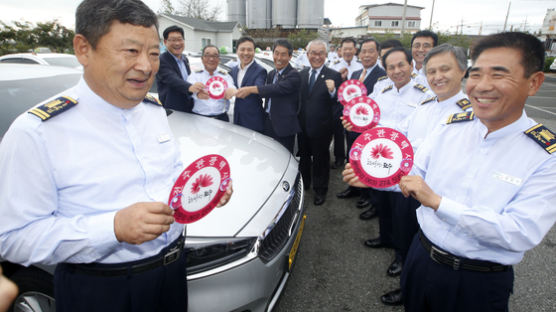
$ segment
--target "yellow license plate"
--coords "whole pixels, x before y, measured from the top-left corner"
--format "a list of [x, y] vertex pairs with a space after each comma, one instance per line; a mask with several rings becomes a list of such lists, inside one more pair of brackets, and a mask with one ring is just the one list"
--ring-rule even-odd
[[302, 218], [299, 229], [292, 247], [289, 253], [288, 262], [288, 270], [291, 270], [298, 248], [304, 227], [305, 219], [306, 219], [306, 215], [305, 214]]

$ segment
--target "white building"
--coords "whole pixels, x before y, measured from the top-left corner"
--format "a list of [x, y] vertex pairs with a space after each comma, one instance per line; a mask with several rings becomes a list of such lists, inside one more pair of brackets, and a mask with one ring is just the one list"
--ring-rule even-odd
[[[403, 5], [394, 3], [387, 3], [383, 4], [369, 5], [359, 6], [359, 15], [356, 17], [355, 22], [357, 26], [367, 26], [369, 33], [401, 33], [403, 16]], [[420, 11], [425, 8], [421, 7], [408, 5], [406, 6], [405, 29], [405, 33], [414, 33], [420, 30], [421, 22]]]
[[168, 27], [174, 25], [180, 26], [184, 29], [185, 41], [185, 50], [189, 51], [200, 52], [204, 46], [211, 44], [219, 47], [224, 47], [233, 48], [235, 41], [240, 38], [242, 34], [239, 28], [239, 22], [215, 22], [181, 16], [166, 14], [158, 14], [159, 30], [159, 35], [163, 40], [163, 31]]
[[556, 55], [556, 10], [553, 8], [547, 10], [543, 23], [541, 30], [541, 34], [540, 39], [545, 41], [545, 47], [549, 55], [554, 56]]

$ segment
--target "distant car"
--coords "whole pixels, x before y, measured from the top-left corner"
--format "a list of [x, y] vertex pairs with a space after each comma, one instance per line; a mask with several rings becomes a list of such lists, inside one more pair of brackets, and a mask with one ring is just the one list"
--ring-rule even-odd
[[56, 53], [18, 53], [16, 54], [11, 54], [5, 55], [0, 57], [0, 63], [8, 63], [31, 64], [49, 65], [67, 67], [78, 69], [82, 69], [82, 65], [78, 61], [75, 55], [70, 54]]
[[[186, 244], [189, 312], [233, 311], [271, 311], [284, 289], [295, 263], [295, 256], [299, 246], [305, 220], [303, 195], [304, 190], [298, 169], [298, 163], [292, 155], [276, 141], [257, 132], [222, 121], [182, 112], [169, 112], [168, 121], [179, 145], [183, 162], [186, 166], [203, 155], [216, 154], [224, 156], [229, 161], [235, 194], [225, 207], [216, 209], [200, 221], [188, 225]], [[0, 64], [0, 110], [2, 134], [15, 117], [42, 101], [57, 95], [65, 89], [76, 84], [81, 76], [78, 71], [52, 66], [40, 66], [9, 64]], [[27, 268], [0, 260], [5, 274], [18, 284], [20, 292], [14, 307], [14, 311], [55, 311], [52, 276], [55, 267], [38, 265]], [[190, 60], [194, 69], [197, 60]]]
[[551, 65], [550, 64], [550, 68], [549, 66], [550, 71], [556, 71], [556, 58], [555, 58]]

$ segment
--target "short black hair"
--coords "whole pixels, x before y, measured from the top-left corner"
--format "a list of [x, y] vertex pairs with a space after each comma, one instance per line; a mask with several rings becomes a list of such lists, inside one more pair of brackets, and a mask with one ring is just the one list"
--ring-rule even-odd
[[277, 48], [275, 47], [281, 46], [287, 48], [289, 56], [292, 56], [293, 51], [293, 47], [289, 41], [285, 39], [276, 39], [273, 45], [272, 51], [273, 51]]
[[254, 48], [256, 47], [255, 42], [253, 38], [249, 36], [245, 36], [241, 37], [237, 40], [236, 49], [240, 46], [239, 45], [245, 42], [250, 42], [252, 43]]
[[185, 38], [184, 32], [183, 28], [180, 27], [176, 25], [174, 25], [167, 27], [163, 32], [163, 36], [164, 40], [167, 40], [170, 33], [173, 32], [179, 32], [182, 36], [182, 38]]
[[520, 32], [505, 32], [491, 35], [480, 39], [472, 49], [471, 58], [474, 63], [481, 53], [488, 49], [495, 48], [502, 48], [502, 47], [515, 49], [521, 51], [521, 64], [524, 68], [525, 77], [528, 77], [535, 72], [543, 70], [544, 66], [545, 51], [542, 42], [532, 35]]
[[402, 47], [395, 47], [386, 52], [382, 59], [382, 62], [385, 69], [387, 66], [387, 59], [389, 55], [395, 52], [402, 52], [405, 54], [406, 58], [406, 59], [411, 66], [412, 62], [412, 57], [410, 52], [404, 48]]
[[438, 44], [438, 35], [435, 33], [431, 31], [427, 30], [421, 30], [423, 31], [419, 31], [414, 34], [411, 40], [411, 46], [412, 46], [415, 39], [419, 37], [431, 37], [433, 40], [433, 47], [437, 46]]
[[158, 36], [158, 21], [155, 13], [145, 4], [139, 0], [83, 0], [76, 9], [76, 20], [75, 33], [84, 36], [91, 45], [93, 49], [95, 49], [101, 37], [108, 33], [113, 22], [118, 21], [123, 24], [130, 24], [138, 26], [148, 27], [155, 26]]
[[398, 47], [403, 47], [402, 43], [398, 40], [394, 39], [384, 40], [380, 45], [380, 51], [383, 49], [388, 49]]
[[341, 47], [343, 47], [344, 43], [349, 42], [353, 43], [354, 47], [358, 46], [357, 45], [356, 40], [352, 37], [348, 37], [343, 39], [342, 40], [340, 46]]
[[380, 51], [380, 45], [378, 41], [374, 38], [366, 38], [368, 39], [364, 39], [360, 44], [359, 50], [360, 52], [364, 44], [370, 42], [374, 42], [376, 47], [376, 50], [379, 51]]
[[219, 57], [220, 55], [220, 51], [217, 46], [210, 44], [209, 44], [204, 47], [203, 46], [202, 52], [202, 56], [204, 56], [205, 52], [206, 49], [211, 48], [215, 48], [217, 50], [218, 54]]

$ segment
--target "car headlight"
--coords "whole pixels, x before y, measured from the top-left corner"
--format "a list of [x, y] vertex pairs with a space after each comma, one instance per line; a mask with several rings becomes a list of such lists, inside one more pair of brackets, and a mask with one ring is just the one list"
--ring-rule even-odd
[[[258, 237], [250, 237], [246, 238], [217, 238], [213, 239], [207, 238], [197, 239], [189, 237], [185, 247], [187, 260], [187, 269], [188, 275], [192, 275], [204, 272], [208, 275], [216, 273], [210, 271], [217, 268], [219, 272], [234, 266], [239, 265], [236, 261], [242, 259], [241, 264], [256, 257], [256, 249], [255, 244]], [[248, 257], [250, 253], [254, 256]]]

